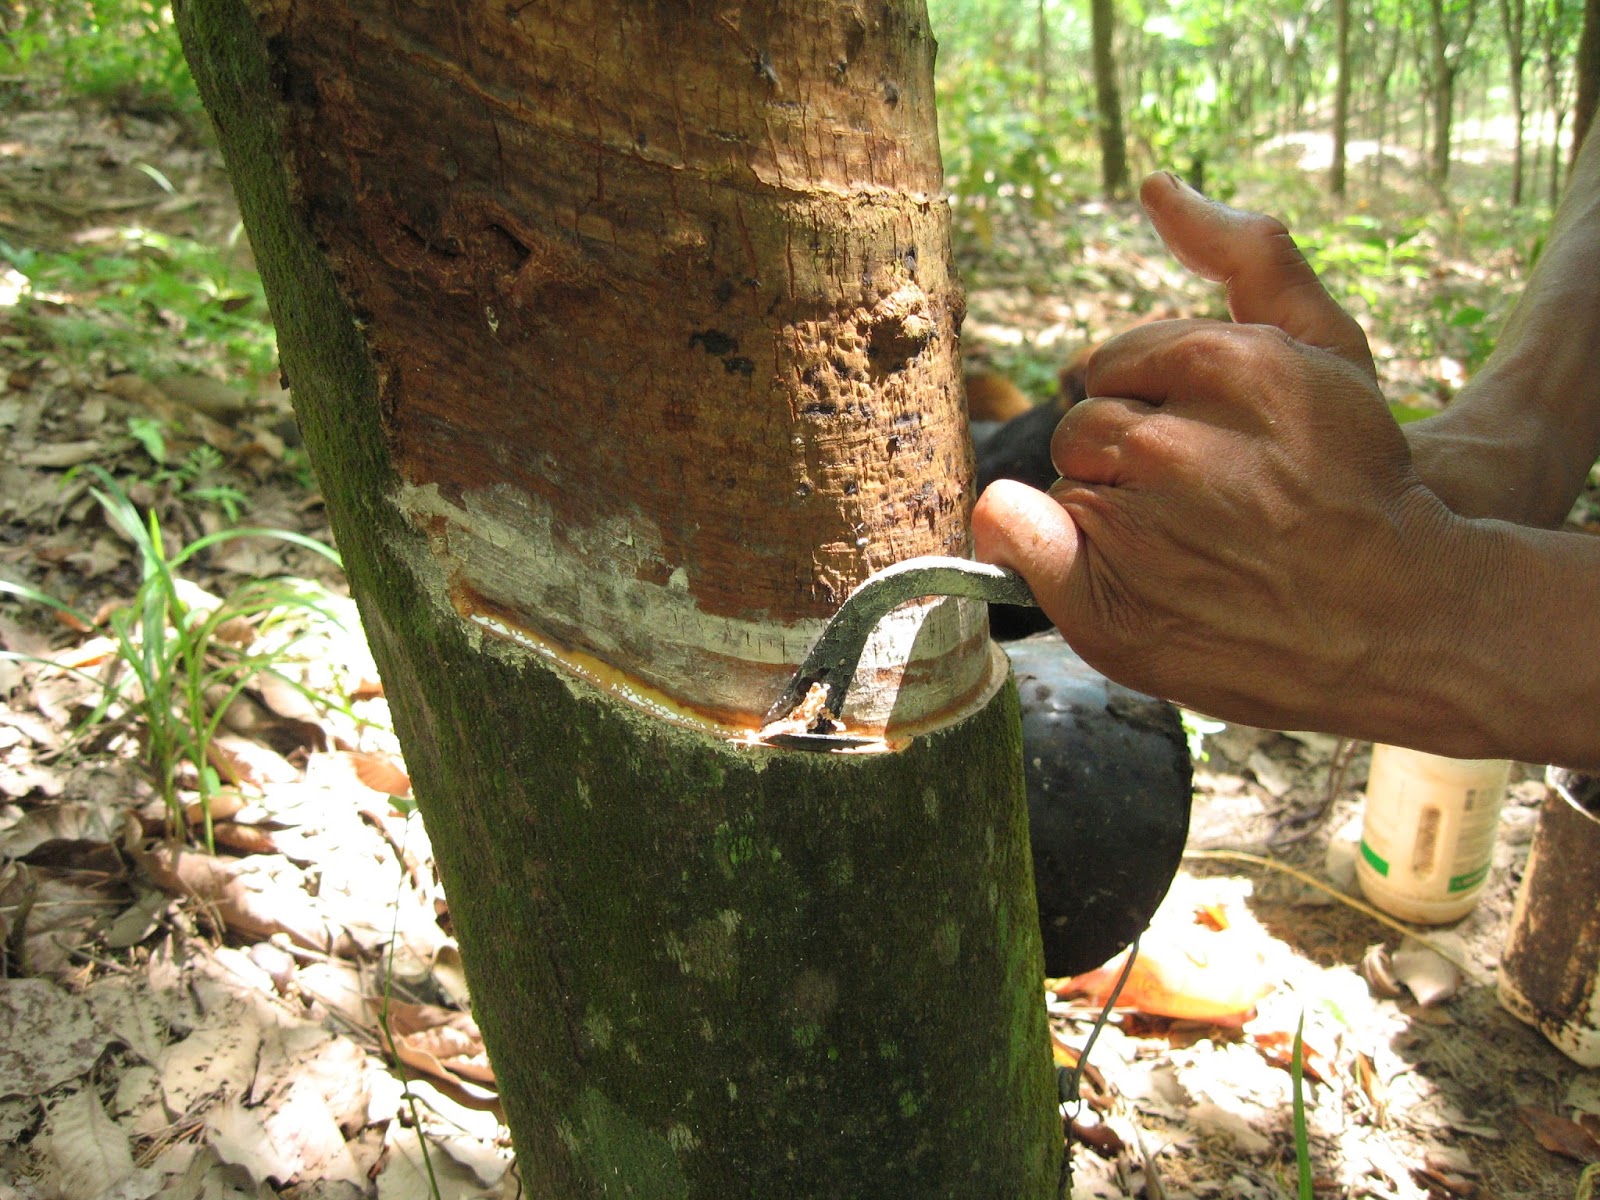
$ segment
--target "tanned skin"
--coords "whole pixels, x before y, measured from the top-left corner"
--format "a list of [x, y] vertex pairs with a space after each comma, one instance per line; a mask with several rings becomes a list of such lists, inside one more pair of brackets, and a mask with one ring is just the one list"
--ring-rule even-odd
[[1281, 222], [1212, 203], [1165, 173], [1144, 180], [1140, 200], [1170, 249], [1190, 269], [1225, 286], [1233, 322], [1186, 320], [1144, 325], [1100, 346], [1087, 370], [1088, 398], [1064, 415], [1051, 445], [1060, 480], [1046, 492], [999, 480], [981, 496], [972, 521], [978, 557], [1020, 569], [1069, 643], [1111, 679], [1225, 719], [1270, 728], [1312, 729], [1463, 757], [1498, 757], [1600, 770], [1600, 537], [1557, 531], [1600, 448], [1600, 139], [1588, 139], [1545, 249], [1488, 363], [1443, 414], [1401, 429], [1386, 408], [1362, 328], [1328, 296]]

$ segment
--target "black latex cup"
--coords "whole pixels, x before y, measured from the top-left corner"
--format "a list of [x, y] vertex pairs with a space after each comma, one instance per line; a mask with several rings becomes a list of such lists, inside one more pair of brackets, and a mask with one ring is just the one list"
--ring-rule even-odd
[[1071, 976], [1097, 967], [1132, 941], [1144, 928], [1165, 895], [1178, 868], [1187, 834], [1192, 790], [1192, 766], [1178, 711], [1172, 705], [1117, 685], [1092, 669], [1054, 632], [1006, 644], [1019, 688], [1030, 835], [1047, 976]]

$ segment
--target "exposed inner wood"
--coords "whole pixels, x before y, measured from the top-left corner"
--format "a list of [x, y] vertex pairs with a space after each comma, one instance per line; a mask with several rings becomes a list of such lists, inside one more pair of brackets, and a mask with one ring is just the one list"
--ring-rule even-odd
[[[829, 615], [867, 573], [914, 554], [965, 554], [972, 468], [958, 369], [961, 292], [948, 274], [947, 227], [932, 109], [932, 39], [924, 23], [868, 5], [818, 3], [769, 28], [768, 6], [620, 3], [575, 5], [275, 4], [282, 94], [290, 109], [291, 172], [381, 367], [383, 418], [412, 519], [428, 531], [459, 606], [597, 657], [691, 706], [733, 721], [765, 712]], [[865, 666], [855, 714], [869, 724], [958, 704], [981, 690], [987, 659], [981, 609], [937, 603]]]

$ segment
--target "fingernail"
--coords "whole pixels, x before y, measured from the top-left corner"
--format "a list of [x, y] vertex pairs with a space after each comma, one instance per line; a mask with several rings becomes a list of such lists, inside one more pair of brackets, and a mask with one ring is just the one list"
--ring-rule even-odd
[[1203, 194], [1174, 172], [1169, 170], [1164, 172], [1177, 188], [1192, 195], [1204, 198]]

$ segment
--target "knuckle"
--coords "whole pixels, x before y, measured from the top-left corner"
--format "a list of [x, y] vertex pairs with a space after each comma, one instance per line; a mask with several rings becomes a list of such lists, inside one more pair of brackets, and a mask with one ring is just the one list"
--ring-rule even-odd
[[1179, 439], [1175, 437], [1171, 422], [1161, 414], [1153, 414], [1129, 425], [1123, 433], [1122, 444], [1125, 452], [1136, 460], [1149, 464], [1159, 466], [1171, 463], [1180, 457], [1182, 447]]
[[1277, 217], [1263, 213], [1250, 213], [1245, 221], [1250, 233], [1264, 240], [1288, 240], [1292, 245], [1293, 239], [1285, 223]]

